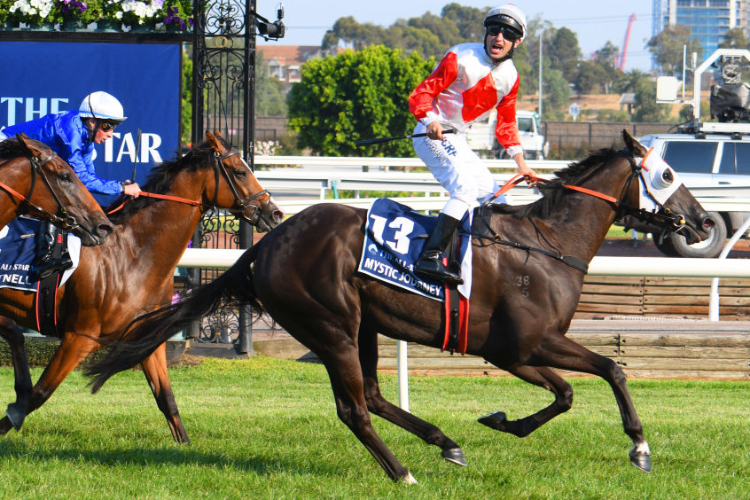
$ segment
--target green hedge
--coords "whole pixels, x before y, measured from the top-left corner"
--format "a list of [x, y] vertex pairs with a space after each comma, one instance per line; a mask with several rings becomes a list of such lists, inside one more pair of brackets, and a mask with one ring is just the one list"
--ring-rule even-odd
[[[26, 337], [25, 345], [28, 363], [30, 368], [45, 367], [49, 363], [57, 348], [60, 342], [58, 338], [30, 337]], [[12, 357], [9, 344], [3, 340], [0, 344], [0, 366], [12, 366]], [[86, 362], [90, 362], [99, 358], [105, 351], [99, 351], [90, 355], [86, 358]]]

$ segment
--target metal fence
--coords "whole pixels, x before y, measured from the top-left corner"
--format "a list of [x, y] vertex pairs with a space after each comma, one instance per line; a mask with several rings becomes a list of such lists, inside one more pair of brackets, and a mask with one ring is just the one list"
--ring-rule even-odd
[[634, 138], [649, 134], [676, 132], [676, 124], [652, 123], [622, 123], [564, 122], [544, 121], [542, 125], [542, 133], [550, 145], [550, 150], [569, 148], [595, 149], [605, 147], [621, 145], [622, 130], [626, 129]]

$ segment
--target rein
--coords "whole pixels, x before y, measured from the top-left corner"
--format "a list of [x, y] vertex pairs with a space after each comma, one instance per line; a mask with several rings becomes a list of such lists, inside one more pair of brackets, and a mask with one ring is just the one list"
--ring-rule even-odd
[[[235, 202], [233, 208], [243, 213], [248, 203], [265, 194], [271, 194], [265, 189], [244, 199], [242, 199], [223, 162], [225, 159], [239, 154], [239, 151], [231, 151], [222, 157], [218, 151], [214, 151], [213, 155], [216, 160], [215, 175], [215, 189], [213, 202], [209, 204], [198, 201], [175, 196], [141, 191], [138, 196], [177, 202], [193, 206], [199, 206], [203, 208], [212, 208], [218, 205], [219, 181], [219, 171], [222, 174], [233, 195]], [[115, 208], [107, 212], [108, 215], [115, 213], [124, 207], [127, 200]], [[256, 212], [262, 208], [258, 205], [252, 205]], [[249, 220], [255, 216], [255, 212], [249, 219], [243, 215], [242, 217]]]
[[[627, 204], [612, 196], [593, 190], [579, 186], [563, 184], [563, 188], [589, 195], [603, 200], [613, 205], [618, 214], [623, 212], [634, 216], [640, 220], [670, 229], [678, 230], [685, 225], [684, 216], [673, 213], [655, 198], [651, 192], [646, 188], [646, 192], [659, 208], [660, 212], [650, 212], [642, 208], [637, 208]], [[588, 264], [580, 259], [511, 241], [505, 240], [490, 226], [485, 215], [481, 212], [481, 217], [487, 230], [492, 236], [491, 240], [496, 243], [530, 252], [540, 253], [546, 255], [586, 274], [588, 270]], [[526, 176], [518, 174], [513, 177], [503, 186], [487, 201], [479, 208], [482, 210], [500, 196], [527, 178], [535, 182], [550, 182], [549, 180], [534, 176]], [[627, 158], [631, 165], [632, 172], [626, 181], [621, 194], [627, 192], [631, 183], [635, 178], [639, 178], [644, 186], [649, 186], [643, 176], [643, 167], [635, 163], [634, 157], [630, 154]], [[490, 239], [483, 235], [474, 235], [482, 239]]]

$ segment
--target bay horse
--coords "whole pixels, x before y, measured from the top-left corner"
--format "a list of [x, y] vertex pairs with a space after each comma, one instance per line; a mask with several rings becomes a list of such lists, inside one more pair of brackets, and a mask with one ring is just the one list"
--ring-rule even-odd
[[[552, 404], [525, 418], [510, 421], [502, 411], [479, 418], [482, 424], [523, 438], [572, 406], [572, 388], [553, 368], [595, 374], [608, 382], [614, 392], [626, 434], [632, 439], [631, 462], [644, 471], [651, 471], [650, 451], [621, 369], [610, 359], [587, 350], [565, 336], [579, 300], [586, 271], [574, 263], [588, 263], [595, 256], [614, 220], [625, 211], [656, 217], [673, 230], [680, 228], [691, 243], [707, 237], [712, 222], [695, 198], [681, 183], [657, 213], [639, 211], [639, 190], [644, 168], [637, 161], [648, 154], [644, 147], [624, 131], [625, 148], [601, 150], [557, 173], [556, 179], [540, 187], [544, 197], [526, 206], [492, 205], [488, 227], [494, 237], [473, 234], [473, 282], [470, 301], [467, 351], [530, 383], [545, 388], [555, 396]], [[397, 460], [371, 426], [370, 411], [440, 448], [445, 459], [466, 466], [463, 450], [439, 429], [385, 400], [379, 389], [377, 375], [377, 334], [441, 349], [445, 325], [441, 303], [374, 280], [357, 271], [364, 240], [366, 210], [335, 204], [314, 205], [287, 220], [241, 256], [235, 264], [215, 280], [194, 291], [185, 300], [139, 318], [103, 359], [87, 368], [95, 392], [112, 375], [135, 364], [159, 348], [171, 336], [227, 299], [268, 312], [277, 323], [320, 358], [330, 377], [338, 415], [393, 480], [416, 482], [408, 470]], [[659, 181], [668, 184], [676, 175], [666, 166]]]
[[100, 245], [113, 229], [111, 223], [97, 202], [85, 187], [70, 166], [43, 143], [29, 138], [23, 134], [0, 142], [0, 230], [20, 214], [48, 220], [57, 226], [78, 236], [84, 246]]
[[[11, 347], [15, 372], [16, 401], [8, 406], [6, 415], [0, 422], [0, 434], [5, 434], [12, 428], [20, 429], [25, 417], [44, 403], [67, 376], [88, 354], [103, 347], [98, 339], [120, 334], [136, 315], [172, 302], [174, 271], [204, 212], [213, 207], [225, 209], [251, 223], [260, 231], [267, 231], [279, 224], [283, 215], [267, 191], [263, 189], [242, 157], [218, 135], [207, 133], [207, 141], [191, 150], [184, 157], [153, 167], [141, 195], [110, 216], [116, 227], [102, 246], [83, 248], [78, 268], [58, 291], [56, 299], [57, 334], [61, 343], [38, 381], [32, 388], [22, 334], [0, 321], [0, 335], [8, 341]], [[165, 349], [159, 349], [143, 363], [143, 370], [160, 410], [164, 413], [174, 439], [180, 443], [189, 441], [175, 404], [167, 372]], [[0, 292], [0, 319], [34, 328], [34, 293], [2, 288]]]

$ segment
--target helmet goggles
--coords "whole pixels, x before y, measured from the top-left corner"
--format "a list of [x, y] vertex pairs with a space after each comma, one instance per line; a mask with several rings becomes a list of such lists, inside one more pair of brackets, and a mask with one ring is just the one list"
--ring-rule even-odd
[[484, 25], [486, 29], [486, 33], [492, 36], [496, 36], [501, 33], [506, 41], [514, 42], [523, 37], [523, 27], [515, 20], [511, 17], [506, 15], [501, 14], [489, 17], [485, 20]]

